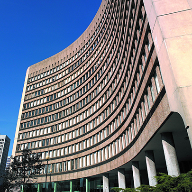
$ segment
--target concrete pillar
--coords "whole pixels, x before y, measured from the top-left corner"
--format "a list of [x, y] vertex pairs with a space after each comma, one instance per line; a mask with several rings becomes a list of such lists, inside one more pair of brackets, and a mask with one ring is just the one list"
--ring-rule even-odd
[[138, 161], [133, 161], [132, 164], [133, 178], [134, 184], [134, 188], [136, 188], [140, 186], [141, 184], [140, 178], [139, 163]]
[[155, 186], [157, 183], [155, 176], [156, 176], [156, 171], [155, 162], [154, 155], [153, 151], [146, 151], [145, 154], [146, 163], [148, 176], [149, 184], [151, 186]]
[[88, 178], [86, 178], [86, 192], [90, 192], [90, 182]]
[[54, 192], [57, 192], [57, 184], [58, 183], [54, 182]]
[[178, 161], [177, 159], [175, 147], [173, 137], [171, 132], [166, 132], [161, 134], [162, 142], [164, 153], [166, 163], [168, 174], [168, 175], [172, 176], [176, 176], [180, 175], [180, 171]]
[[103, 174], [103, 192], [109, 192], [109, 174], [105, 174], [104, 176]]
[[125, 173], [124, 169], [118, 169], [118, 180], [119, 188], [121, 188], [125, 189], [126, 187], [125, 177]]

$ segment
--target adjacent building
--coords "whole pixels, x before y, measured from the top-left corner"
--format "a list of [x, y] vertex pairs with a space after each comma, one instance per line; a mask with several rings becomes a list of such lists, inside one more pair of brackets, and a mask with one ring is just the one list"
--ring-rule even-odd
[[81, 36], [66, 49], [51, 57], [31, 66], [27, 69], [16, 130], [12, 156], [20, 156], [23, 149], [27, 148], [41, 155], [41, 159], [46, 163], [49, 156], [48, 165], [43, 173], [37, 177], [38, 189], [45, 188], [45, 181], [51, 181], [57, 191], [104, 191], [108, 192], [111, 187], [137, 187], [143, 184], [156, 185], [154, 177], [157, 172], [165, 172], [176, 176], [191, 169], [192, 153], [191, 147], [192, 139], [192, 69], [191, 65], [192, 45], [192, 17], [191, 4], [186, 0], [177, 1], [131, 0], [103, 0], [99, 9], [92, 22]]
[[9, 168], [11, 163], [11, 158], [12, 157], [8, 156], [6, 164], [6, 168]]
[[[8, 136], [6, 135], [0, 135], [0, 175], [2, 175], [4, 173], [6, 166], [7, 159], [9, 150], [10, 140]], [[0, 178], [0, 185], [2, 181]]]

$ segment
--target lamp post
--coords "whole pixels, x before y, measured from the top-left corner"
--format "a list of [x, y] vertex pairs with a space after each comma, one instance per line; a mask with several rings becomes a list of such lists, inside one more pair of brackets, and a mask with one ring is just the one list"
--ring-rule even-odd
[[[48, 166], [48, 161], [50, 157], [48, 156], [46, 156], [47, 165], [46, 170], [46, 176], [45, 189], [47, 186], [47, 178]], [[46, 191], [47, 191], [47, 190], [46, 189]]]
[[50, 169], [50, 192], [51, 192], [52, 188], [51, 177], [52, 169]]

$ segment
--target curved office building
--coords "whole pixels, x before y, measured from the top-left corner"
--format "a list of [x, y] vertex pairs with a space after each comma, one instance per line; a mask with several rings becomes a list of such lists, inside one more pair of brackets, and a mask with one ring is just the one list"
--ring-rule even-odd
[[24, 148], [30, 149], [35, 153], [39, 153], [43, 162], [47, 163], [46, 157], [49, 156], [48, 165], [44, 171], [37, 177], [38, 191], [46, 187], [45, 182], [52, 182], [52, 188], [58, 191], [104, 191], [108, 192], [111, 187], [137, 187], [143, 184], [156, 185], [154, 177], [157, 172], [165, 172], [176, 176], [191, 169], [192, 153], [190, 142], [192, 141], [192, 103], [191, 99], [192, 91], [192, 70], [191, 66], [192, 44], [192, 17], [191, 6], [186, 0], [169, 2], [165, 0], [158, 1], [152, 0], [103, 0], [98, 11], [90, 25], [78, 39], [68, 47], [59, 53], [28, 68], [26, 75], [17, 126], [13, 151], [13, 155], [19, 156]]

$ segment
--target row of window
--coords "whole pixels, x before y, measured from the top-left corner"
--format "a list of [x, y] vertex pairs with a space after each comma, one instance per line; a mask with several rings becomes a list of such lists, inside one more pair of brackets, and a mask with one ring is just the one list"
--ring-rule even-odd
[[[25, 117], [27, 117], [35, 114], [36, 116], [39, 110], [39, 114], [41, 114], [41, 109], [38, 110], [34, 111], [33, 111], [25, 114]], [[53, 106], [53, 110], [55, 108], [55, 104], [53, 105], [52, 105], [48, 107], [47, 105], [46, 110], [47, 111], [50, 109], [51, 110]], [[53, 96], [53, 95], [49, 98], [52, 99], [50, 98], [56, 98], [56, 94], [54, 94], [54, 97]], [[57, 115], [58, 117], [57, 113], [55, 118], [54, 115], [52, 119], [57, 119]], [[66, 103], [71, 99], [69, 98], [67, 98], [66, 101]], [[42, 112], [46, 111], [45, 110], [45, 108], [42, 108]], [[40, 122], [40, 118], [37, 122], [38, 125]], [[62, 102], [60, 102], [60, 106], [62, 106]], [[58, 108], [59, 104], [58, 102], [56, 106], [57, 106]], [[45, 122], [47, 122], [47, 120], [45, 117]], [[44, 122], [44, 118], [43, 120], [41, 119], [42, 122]], [[23, 127], [25, 127], [26, 122], [24, 125], [25, 126], [20, 126]], [[80, 103], [80, 108], [81, 106], [81, 101]], [[97, 95], [97, 91], [96, 89], [96, 93]], [[94, 98], [94, 94], [93, 92], [93, 96]], [[75, 100], [75, 96], [74, 94], [74, 98]], [[77, 107], [78, 109], [78, 105], [77, 103]], [[50, 115], [49, 118], [51, 118]], [[30, 125], [30, 123], [27, 124]], [[37, 124], [35, 123], [34, 123], [35, 125]], [[65, 99], [64, 102], [65, 104]], [[84, 99], [83, 102], [85, 101]], [[73, 100], [72, 98], [71, 100]], [[102, 85], [101, 86], [102, 88]], [[99, 88], [100, 90], [100, 87]], [[87, 98], [88, 100], [88, 97]], [[24, 118], [24, 115], [23, 116]]]
[[[105, 117], [105, 113], [103, 113], [103, 116], [105, 119], [104, 115]], [[134, 93], [133, 96], [134, 98]], [[68, 126], [67, 123], [66, 125]], [[134, 89], [133, 88], [133, 90], [134, 90]], [[100, 117], [101, 117], [101, 116], [100, 115]]]
[[[127, 67], [125, 65], [126, 61], [120, 65], [113, 82], [109, 85], [108, 89], [101, 97], [98, 102], [93, 105], [77, 116], [72, 117], [68, 120], [54, 126], [46, 128], [42, 128], [28, 132], [22, 133], [19, 135], [20, 139], [30, 138], [45, 134], [49, 134], [53, 132], [62, 132], [59, 136], [50, 135], [50, 138], [45, 139], [41, 136], [38, 141], [22, 141], [22, 144], [17, 145], [17, 150], [22, 150], [25, 148], [36, 149], [44, 147], [48, 148], [47, 151], [40, 153], [42, 160], [46, 160], [46, 156], [50, 156], [50, 162], [53, 158], [60, 162], [46, 166], [44, 173], [50, 173], [50, 169], [54, 173], [73, 170], [97, 164], [110, 158], [116, 155], [128, 146], [134, 139], [146, 118], [158, 95], [163, 85], [160, 71], [158, 66], [152, 70], [150, 74], [146, 73], [145, 75], [150, 75], [148, 82], [146, 83], [145, 90], [140, 94], [139, 93], [144, 77], [143, 73], [147, 70], [146, 63], [148, 66], [149, 55], [152, 54], [151, 45], [151, 40], [147, 38], [144, 40], [142, 49], [139, 51], [139, 46], [143, 44], [139, 42], [142, 34], [141, 19], [144, 20], [144, 17], [139, 15], [137, 20], [131, 21], [129, 23], [129, 36], [134, 37], [131, 45], [122, 53], [121, 52], [125, 39], [121, 42], [116, 56], [116, 62], [110, 72], [114, 73], [122, 54], [122, 61], [127, 59], [128, 49], [131, 49]], [[85, 156], [85, 154], [81, 157], [71, 159], [67, 157], [65, 159], [62, 157], [72, 155], [78, 151], [90, 148], [104, 139], [111, 136], [119, 127], [123, 126], [122, 134], [109, 143], [105, 147]], [[87, 103], [95, 96], [96, 88], [91, 94], [91, 98], [85, 99], [69, 108], [60, 112], [64, 112], [64, 116], [59, 113], [48, 116], [46, 122], [50, 116], [50, 121], [71, 115], [74, 111], [84, 106], [87, 101]], [[111, 98], [110, 104], [107, 105], [102, 113], [97, 113], [97, 117], [92, 118], [90, 122], [80, 128], [73, 127], [74, 129], [64, 134], [61, 130], [73, 125], [75, 125], [89, 116], [94, 113], [102, 106], [108, 98]], [[84, 137], [82, 142], [70, 143], [70, 140], [84, 134], [94, 128], [99, 125], [97, 133], [88, 138]], [[105, 126], [99, 124], [108, 118], [112, 111], [117, 111], [116, 116]], [[49, 106], [46, 112], [51, 111], [55, 106], [55, 109], [64, 106], [64, 100]], [[47, 109], [43, 108], [36, 111], [34, 110], [35, 115], [39, 115]], [[137, 17], [136, 8], [131, 9], [132, 17]], [[36, 125], [39, 120], [39, 125], [43, 122], [44, 124], [46, 116], [37, 120]], [[66, 102], [70, 102], [75, 100], [75, 98], [68, 97]], [[101, 83], [101, 91], [108, 81], [108, 78], [107, 81], [103, 80], [103, 87]], [[134, 113], [131, 120], [127, 121], [132, 111]], [[138, 22], [140, 24], [135, 25], [135, 32], [132, 26], [134, 26], [134, 22]], [[55, 149], [48, 146], [56, 146], [57, 143], [59, 148]], [[28, 113], [25, 113], [23, 117], [32, 116]], [[66, 146], [60, 144], [66, 141]], [[122, 81], [121, 85], [117, 86], [120, 81]], [[128, 43], [131, 42], [128, 36]], [[124, 74], [126, 74], [123, 80], [122, 78]], [[135, 102], [140, 97], [139, 102]], [[133, 111], [133, 106], [135, 106], [135, 111]], [[138, 103], [137, 107], [133, 104]], [[119, 34], [119, 38], [123, 37]], [[102, 131], [100, 127], [104, 127]], [[126, 67], [129, 68], [126, 72]], [[116, 45], [114, 45], [114, 52]], [[144, 35], [147, 36], [148, 32]], [[125, 29], [122, 31], [125, 33]]]
[[[46, 117], [44, 117], [30, 121], [30, 122], [21, 123], [21, 128], [24, 128], [41, 124], [56, 120], [67, 116], [76, 111], [80, 109], [87, 104], [96, 96], [97, 96], [104, 86], [107, 84], [108, 80], [107, 79], [109, 78], [106, 78], [95, 90], [84, 99], [71, 107], [58, 113], [50, 115]], [[86, 90], [83, 89], [78, 92], [70, 97], [69, 97], [54, 104], [48, 106], [24, 113], [22, 114], [22, 118], [32, 117], [38, 115], [40, 115], [46, 112], [50, 112], [51, 111], [59, 108], [66, 105], [71, 102], [73, 101], [84, 93], [85, 93]], [[91, 111], [95, 112], [97, 110], [101, 107], [101, 98], [99, 102], [96, 103], [100, 103], [99, 104], [92, 106], [87, 110], [86, 114], [90, 114], [88, 112], [88, 110]], [[115, 88], [115, 84], [114, 83], [113, 88], [110, 89], [110, 93], [108, 94], [112, 94], [112, 92]], [[53, 99], [57, 96], [55, 95], [54, 95]], [[104, 96], [103, 95], [102, 100], [104, 100]], [[107, 96], [106, 99], [108, 99]], [[88, 116], [90, 115], [85, 115]]]
[[[157, 76], [155, 73], [155, 75], [152, 79], [151, 84], [147, 88], [145, 92], [146, 93], [141, 100], [142, 101], [131, 123], [132, 127], [133, 127], [134, 133], [133, 132], [131, 128], [131, 135], [135, 135], [136, 129], [141, 126], [141, 122], [143, 122], [152, 105], [152, 104], [155, 100], [155, 95], [157, 96], [160, 91], [160, 84]], [[104, 120], [107, 113], [103, 113], [103, 115], [89, 123], [81, 128], [54, 138], [45, 139], [38, 141], [36, 141], [20, 145], [18, 145], [18, 150], [22, 150], [25, 148], [35, 148], [53, 145], [64, 142], [85, 133], [89, 130], [90, 130], [96, 126]], [[95, 144], [108, 136], [110, 132], [112, 132], [118, 128], [127, 116], [128, 116], [130, 107], [129, 107], [132, 102], [129, 100], [127, 104], [125, 106], [109, 126], [101, 131], [96, 135], [93, 136], [93, 140], [94, 142], [92, 144], [92, 137], [84, 141], [82, 141], [82, 144], [78, 143], [73, 145], [73, 146], [65, 147], [69, 149], [69, 153], [71, 153], [75, 152], [75, 150], [70, 151], [76, 146], [76, 151], [81, 149], [85, 149], [85, 145], [87, 148], [93, 144]], [[35, 137], [36, 135], [49, 133], [54, 131], [55, 126], [51, 126], [53, 127], [45, 128], [40, 130], [34, 131], [29, 132], [29, 136], [31, 137]], [[20, 134], [20, 139], [23, 139], [28, 136], [28, 132], [26, 133]], [[63, 129], [65, 125], [64, 123], [59, 125], [57, 130], [61, 130], [63, 125]], [[155, 83], [155, 89], [154, 87], [153, 83], [154, 85]], [[79, 148], [77, 147], [80, 146]], [[80, 147], [83, 146], [82, 148]]]
[[[52, 173], [54, 173], [72, 170], [81, 168], [99, 163], [108, 159], [116, 155], [127, 147], [132, 141], [135, 137], [144, 120], [149, 110], [147, 110], [145, 104], [145, 103], [144, 99], [139, 108], [135, 118], [128, 128], [114, 141], [105, 147], [95, 152], [85, 156], [54, 164], [50, 164], [45, 168], [44, 173], [47, 173], [47, 167], [49, 174], [51, 169], [52, 169]], [[101, 139], [102, 141], [102, 136], [103, 134], [104, 138], [109, 135], [109, 127], [110, 127], [115, 130], [115, 126], [109, 126], [108, 129], [105, 129], [103, 133], [99, 133], [93, 136], [89, 139], [85, 140], [80, 143], [70, 146], [59, 149], [52, 150], [40, 153], [41, 160], [42, 159], [46, 159], [47, 155], [51, 158], [56, 158], [73, 153], [77, 151], [85, 148], [97, 143]], [[150, 104], [148, 98], [147, 101], [148, 109], [150, 109]], [[139, 121], [138, 115], [140, 114], [141, 115], [141, 119]], [[143, 110], [142, 108], [143, 104], [145, 106]], [[146, 97], [144, 95], [143, 99]], [[23, 143], [22, 146], [24, 146]]]
[[[54, 73], [60, 70], [69, 64], [70, 64], [80, 56], [89, 46], [93, 41], [102, 27], [103, 25], [104, 27], [103, 21], [104, 23], [104, 17], [106, 17], [106, 12], [103, 16], [103, 17], [98, 25], [98, 26], [95, 32], [84, 46], [73, 56], [65, 62], [54, 68], [35, 76], [28, 79], [28, 83], [30, 83], [39, 79], [45, 77]], [[89, 49], [81, 58], [79, 61], [69, 68], [68, 67], [68, 72], [72, 71], [74, 69], [82, 62], [81, 59], [85, 57], [88, 57], [89, 53], [90, 55], [91, 53], [96, 46], [98, 42], [98, 41], [101, 37], [101, 34], [98, 38]], [[58, 62], [59, 64], [59, 61]], [[33, 74], [34, 76], [34, 73]], [[31, 75], [32, 77], [32, 74]]]
[[[58, 113], [44, 117], [24, 123], [21, 123], [21, 128], [25, 128], [30, 126], [37, 125], [44, 123], [50, 122], [52, 120], [57, 120], [57, 119], [65, 117], [75, 111], [84, 106], [86, 101], [86, 103], [97, 95], [97, 90], [96, 88], [95, 94], [87, 96], [83, 101], [81, 101], [72, 107]], [[81, 121], [93, 113], [100, 108], [105, 101], [105, 100], [109, 98], [112, 93], [115, 89], [119, 79], [118, 78], [116, 84], [112, 84], [112, 85], [100, 100], [97, 102], [83, 113], [78, 116], [77, 117], [70, 120], [69, 121], [69, 126], [71, 123], [71, 125], [79, 122], [80, 121]], [[41, 112], [45, 112], [45, 109], [47, 111], [53, 108], [54, 109], [64, 104], [66, 100], [65, 100], [55, 104], [51, 105], [48, 107], [42, 109], [44, 110], [41, 110], [41, 108], [31, 112], [25, 113], [25, 117], [29, 115], [29, 116], [34, 115], [41, 114]], [[103, 87], [104, 86], [102, 82], [101, 84], [101, 88], [99, 85], [98, 91], [100, 91]], [[111, 107], [109, 110], [111, 111]], [[105, 83], [106, 85], [106, 80]]]
[[[65, 99], [61, 101], [46, 107], [37, 109], [33, 111], [30, 111], [26, 113], [23, 113], [22, 118], [28, 118], [26, 117], [36, 116], [37, 114], [41, 114], [45, 112], [51, 111], [60, 107], [64, 106], [69, 103], [75, 100], [76, 99], [88, 90], [92, 85], [93, 84], [89, 84], [90, 87], [88, 87], [88, 85], [84, 87], [76, 93], [70, 97], [68, 97]], [[105, 84], [107, 84], [108, 80], [109, 80], [112, 74], [111, 71], [109, 74], [110, 76], [107, 76], [103, 82], [101, 83], [100, 84], [89, 96], [89, 99], [88, 96], [86, 98], [79, 102], [80, 105], [79, 106], [81, 107], [89, 102], [88, 100], [90, 100], [100, 92], [104, 85]], [[48, 97], [43, 99], [46, 101], [50, 101], [55, 100], [55, 99], [64, 95], [64, 91], [62, 91], [57, 94], [56, 93], [50, 96], [46, 96]], [[35, 105], [40, 103], [40, 99], [39, 102], [37, 102], [35, 101], [36, 104]], [[101, 69], [100, 72], [101, 75], [103, 73]], [[26, 104], [23, 106], [26, 107]], [[114, 71], [114, 68], [113, 69]], [[78, 104], [77, 105], [78, 107]]]
[[[45, 123], [65, 117], [73, 112], [74, 112], [85, 105], [85, 103], [86, 103], [97, 95], [97, 88], [95, 91], [96, 94], [94, 96], [94, 91], [92, 96], [90, 93], [90, 95], [86, 97], [83, 101], [81, 101], [75, 105], [71, 107], [70, 108], [55, 114], [50, 115], [46, 117], [38, 118], [40, 119], [33, 120], [29, 122], [21, 123], [21, 128], [25, 128], [27, 127], [34, 126]], [[115, 88], [115, 86], [118, 82], [119, 78], [118, 77], [116, 84], [112, 84], [112, 85], [100, 100], [95, 104], [88, 109], [88, 110], [76, 117], [76, 119], [74, 118], [69, 121], [69, 124], [74, 125], [76, 121], [76, 123], [77, 123], [87, 117], [93, 113], [101, 107], [105, 100], [109, 98]], [[42, 108], [34, 110], [35, 111], [25, 113], [25, 116], [22, 117], [29, 117], [43, 113], [60, 107], [68, 103], [69, 99], [70, 98], [68, 98], [64, 100], [52, 105]], [[103, 83], [102, 82], [100, 87], [99, 85], [98, 91], [100, 91], [103, 87]], [[134, 88], [133, 89], [133, 98], [134, 96], [134, 91], [136, 87]], [[106, 83], [108, 82], [104, 81], [106, 85]], [[117, 95], [118, 99], [119, 101], [119, 97]], [[111, 111], [111, 107], [109, 110]]]
[[134, 97], [134, 96], [133, 95], [133, 97]]
[[[55, 97], [54, 99], [57, 97], [59, 97], [72, 91], [77, 87], [79, 86], [92, 75], [99, 66], [104, 57], [107, 52], [107, 50], [111, 43], [111, 39], [107, 47], [104, 51], [102, 55], [98, 60], [93, 67], [91, 67], [87, 73], [77, 81], [68, 87], [66, 88], [61, 92], [55, 93], [54, 96]], [[39, 96], [45, 93], [47, 94], [47, 93], [56, 89], [64, 85], [74, 79], [81, 74], [79, 73], [84, 71], [84, 69], [88, 68], [88, 63], [86, 64], [72, 76], [64, 80], [59, 83], [58, 82], [50, 87], [43, 90], [40, 90], [33, 93], [25, 97], [29, 99], [32, 97]], [[102, 74], [108, 64], [105, 62], [102, 67], [99, 67], [104, 69], [102, 70], [101, 68], [94, 77], [91, 78], [93, 79], [88, 81], [90, 82], [82, 89], [88, 89], [88, 85], [90, 87], [95, 84], [95, 83], [99, 78]], [[24, 109], [27, 109], [25, 108], [36, 106], [36, 103], [38, 103], [38, 101], [34, 101], [30, 104], [31, 103], [24, 104]], [[46, 97], [41, 99], [43, 104], [45, 101], [49, 101], [53, 99], [53, 95], [50, 95], [50, 96], [46, 98]], [[63, 77], [59, 75], [59, 78]], [[40, 101], [39, 99], [39, 103], [41, 103]], [[58, 79], [57, 77], [56, 79]]]
[[[102, 161], [104, 161], [114, 156], [124, 149], [127, 145], [128, 146], [130, 140], [128, 138], [127, 131], [129, 130], [126, 130], [120, 137], [110, 144], [104, 148], [93, 153], [77, 159], [74, 159], [67, 161], [68, 163], [66, 168], [66, 160], [65, 162], [55, 164], [56, 166], [58, 165], [62, 166], [60, 165], [63, 163], [64, 166], [63, 169], [60, 169], [60, 173], [61, 172], [64, 171], [76, 169], [88, 166], [93, 165]], [[60, 149], [47, 151], [45, 152], [39, 153], [41, 159], [46, 159], [47, 155], [48, 156], [51, 158], [60, 157], [64, 155], [69, 154], [74, 150], [78, 150], [79, 147], [80, 149], [80, 145], [78, 146], [74, 145], [72, 146]], [[59, 172], [56, 168], [57, 167], [52, 168], [52, 172]], [[85, 145], [84, 141], [83, 143], [82, 141], [82, 145]], [[74, 162], [76, 162], [76, 166], [74, 166]]]
[[[70, 97], [67, 98], [62, 101], [58, 102], [55, 104], [45, 107], [41, 109], [41, 108], [37, 110], [31, 111], [23, 114], [22, 117], [23, 118], [31, 117], [32, 116], [53, 110], [59, 107], [63, 106], [68, 103], [71, 102], [80, 96], [86, 91], [90, 88], [87, 86], [85, 86], [75, 94]], [[107, 82], [110, 78], [115, 68], [114, 69], [114, 65], [112, 68], [112, 71], [109, 72], [107, 77], [105, 79], [92, 93], [83, 100], [77, 104], [77, 109], [83, 105], [85, 105], [85, 101], [87, 104], [89, 99], [90, 100], [95, 96], [97, 95], [97, 92], [100, 92], [104, 85], [105, 84], [107, 84]], [[43, 99], [45, 101], [54, 100], [59, 97], [63, 96], [64, 92], [65, 91], [62, 91], [57, 94], [56, 93], [48, 97], [34, 102], [35, 105], [40, 105], [38, 104], [43, 103]], [[102, 75], [103, 71], [101, 69], [98, 73], [98, 76]], [[24, 108], [26, 108], [29, 106], [29, 102], [28, 104], [24, 104]], [[97, 76], [95, 78], [97, 81]], [[104, 65], [104, 69], [105, 71], [105, 67]], [[92, 82], [94, 80], [93, 78]], [[94, 84], [94, 82], [91, 83]], [[92, 84], [88, 85], [91, 86], [91, 85]]]
[[[74, 87], [79, 84], [85, 80], [96, 70], [98, 64], [99, 67], [99, 65], [105, 56], [111, 43], [111, 39], [105, 49], [98, 60], [97, 56], [101, 50], [106, 41], [106, 37], [105, 37], [102, 42], [100, 46], [92, 57], [82, 68], [67, 78], [62, 82], [62, 86], [66, 84], [74, 79], [82, 73], [92, 62], [93, 61], [97, 58], [97, 61], [96, 61], [94, 66], [91, 68], [89, 70], [81, 79], [74, 83], [74, 85], [70, 85]], [[50, 83], [63, 77], [68, 73], [68, 70], [66, 70], [66, 71], [46, 80], [43, 81], [37, 84], [32, 85], [29, 87], [27, 87], [27, 90], [29, 90], [36, 87], [39, 87], [46, 84]], [[26, 96], [25, 99], [29, 99], [49, 92], [54, 90], [55, 89], [59, 88], [58, 84], [55, 84], [48, 88], [34, 92]], [[67, 88], [68, 92], [72, 90], [70, 90], [70, 87]], [[108, 36], [108, 35], [109, 34], [105, 35]]]
[[[38, 87], [45, 84], [49, 82], [52, 82], [52, 78], [45, 81], [39, 83], [41, 84], [37, 84]], [[47, 90], [43, 90], [33, 93], [33, 98], [34, 96], [35, 95], [39, 95], [43, 93], [44, 91], [46, 94]], [[62, 73], [58, 75], [54, 77], [53, 76], [53, 80], [57, 79], [62, 76]], [[69, 80], [74, 78], [74, 74], [73, 77], [72, 75], [70, 79], [70, 76], [69, 78], [64, 81], [66, 82], [68, 82], [71, 81]], [[103, 47], [104, 42], [103, 42], [100, 47], [98, 51], [101, 50], [102, 45]], [[95, 56], [96, 56], [97, 52], [92, 58], [90, 61], [91, 62], [92, 59], [92, 61], [93, 61]], [[101, 58], [101, 61], [103, 56], [104, 58], [104, 52]], [[108, 35], [109, 34], [105, 35], [108, 36]], [[103, 32], [105, 31], [104, 29]], [[28, 89], [30, 89], [29, 87]], [[28, 97], [30, 97], [29, 95]], [[109, 45], [108, 46], [109, 48]]]

